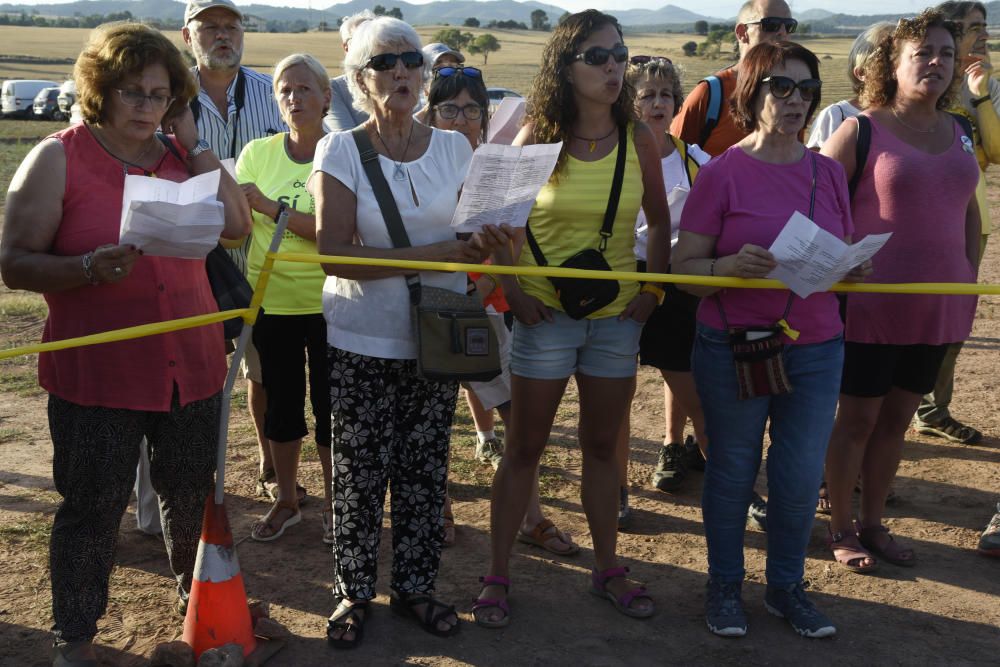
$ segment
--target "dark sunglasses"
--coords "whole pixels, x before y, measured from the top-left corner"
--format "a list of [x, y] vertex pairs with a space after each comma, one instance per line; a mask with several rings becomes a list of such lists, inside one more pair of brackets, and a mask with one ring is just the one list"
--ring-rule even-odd
[[655, 61], [661, 61], [672, 65], [672, 62], [670, 58], [663, 56], [639, 55], [634, 55], [629, 60], [629, 64], [638, 66], [648, 64]]
[[482, 78], [482, 72], [478, 68], [470, 67], [461, 67], [445, 66], [434, 69], [434, 77], [450, 77], [459, 74], [473, 78]]
[[790, 97], [796, 88], [799, 90], [800, 96], [803, 101], [811, 101], [820, 95], [822, 85], [822, 81], [818, 79], [805, 79], [797, 82], [789, 77], [781, 76], [769, 76], [761, 79], [761, 83], [768, 83], [771, 94], [780, 99], [784, 99]]
[[424, 62], [424, 57], [422, 53], [418, 51], [410, 51], [399, 54], [389, 53], [376, 55], [369, 59], [364, 67], [377, 71], [387, 71], [395, 68], [398, 60], [402, 60], [404, 66], [408, 69], [412, 69], [422, 67]]
[[791, 18], [771, 17], [765, 17], [757, 21], [746, 22], [744, 25], [760, 25], [763, 32], [772, 33], [778, 32], [783, 25], [787, 34], [791, 34], [795, 32], [798, 24], [797, 20]]
[[613, 58], [616, 63], [624, 63], [628, 58], [628, 48], [623, 45], [618, 45], [611, 49], [595, 46], [588, 49], [584, 52], [573, 57], [572, 61], [582, 60], [586, 65], [603, 65], [607, 63], [609, 58]]

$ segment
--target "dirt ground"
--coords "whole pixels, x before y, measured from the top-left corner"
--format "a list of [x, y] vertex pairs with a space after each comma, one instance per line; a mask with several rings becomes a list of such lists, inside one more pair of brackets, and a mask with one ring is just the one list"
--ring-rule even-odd
[[[390, 614], [387, 602], [389, 532], [384, 532], [380, 590], [361, 650], [337, 654], [324, 642], [325, 619], [332, 609], [332, 558], [321, 542], [320, 509], [315, 499], [304, 508], [304, 521], [274, 543], [241, 542], [238, 552], [249, 596], [271, 602], [272, 615], [296, 635], [270, 663], [276, 667], [315, 665], [612, 665], [659, 664], [712, 665], [893, 665], [1000, 665], [1000, 562], [977, 555], [973, 548], [1000, 495], [1000, 298], [981, 298], [973, 337], [960, 357], [953, 413], [986, 433], [979, 446], [962, 446], [910, 433], [896, 486], [900, 501], [889, 509], [887, 522], [895, 534], [918, 550], [920, 563], [910, 570], [884, 564], [876, 575], [862, 577], [835, 566], [824, 544], [827, 520], [818, 515], [809, 547], [806, 574], [814, 600], [839, 626], [833, 640], [812, 641], [800, 638], [763, 608], [765, 533], [746, 533], [747, 581], [744, 592], [751, 628], [745, 639], [729, 640], [710, 635], [701, 616], [707, 565], [700, 509], [701, 474], [695, 472], [675, 497], [650, 490], [648, 481], [663, 434], [662, 386], [656, 376], [643, 368], [634, 407], [630, 484], [635, 514], [632, 532], [620, 534], [621, 559], [655, 596], [659, 612], [650, 620], [630, 620], [586, 592], [593, 552], [579, 500], [580, 457], [575, 440], [575, 402], [569, 394], [557, 420], [543, 465], [543, 505], [557, 525], [572, 532], [584, 549], [573, 558], [551, 557], [538, 549], [517, 545], [513, 559], [512, 622], [506, 630], [488, 631], [467, 622], [458, 636], [441, 640]], [[44, 396], [34, 385], [33, 359], [0, 363], [0, 559], [0, 667], [31, 667], [49, 664], [51, 609], [47, 563], [47, 539], [58, 498], [51, 480], [51, 455]], [[182, 621], [173, 611], [173, 588], [161, 540], [138, 533], [131, 507], [122, 522], [108, 610], [97, 638], [102, 665], [145, 666], [154, 645], [178, 637]], [[458, 526], [457, 545], [445, 552], [437, 585], [440, 598], [457, 604], [465, 621], [487, 561], [490, 470], [471, 458], [475, 434], [465, 408], [459, 410], [453, 442], [452, 487]], [[269, 506], [254, 496], [255, 450], [242, 386], [235, 396], [225, 502], [237, 540]], [[39, 339], [40, 318], [24, 306], [0, 318], [3, 347]], [[988, 251], [980, 281], [1000, 284], [1000, 237]], [[317, 494], [322, 486], [314, 449], [304, 453], [303, 484]], [[993, 220], [1000, 219], [999, 189], [992, 186]], [[763, 468], [757, 489], [767, 494]]]

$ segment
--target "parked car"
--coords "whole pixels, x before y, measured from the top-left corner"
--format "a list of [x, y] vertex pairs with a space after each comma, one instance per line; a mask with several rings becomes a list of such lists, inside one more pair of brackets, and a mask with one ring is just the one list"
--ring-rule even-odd
[[4, 117], [15, 117], [28, 118], [32, 117], [34, 99], [42, 89], [50, 87], [58, 87], [58, 83], [45, 80], [22, 80], [16, 79], [3, 82], [2, 92], [0, 92], [0, 114]]
[[508, 97], [524, 97], [515, 91], [506, 88], [496, 87], [489, 87], [487, 91], [489, 99], [489, 113], [492, 114], [500, 104], [503, 98]]
[[76, 101], [76, 86], [74, 80], [68, 80], [60, 86], [58, 100], [59, 109], [62, 114], [64, 119], [70, 119], [72, 115], [72, 108]]
[[44, 120], [63, 120], [58, 105], [59, 87], [49, 87], [41, 90], [35, 98], [33, 105], [33, 115], [35, 119]]

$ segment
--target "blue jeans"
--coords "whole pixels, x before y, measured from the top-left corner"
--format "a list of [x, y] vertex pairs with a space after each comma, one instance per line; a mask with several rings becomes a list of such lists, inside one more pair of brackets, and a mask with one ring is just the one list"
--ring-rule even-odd
[[703, 408], [709, 444], [702, 501], [710, 577], [723, 583], [740, 582], [744, 577], [743, 540], [747, 510], [762, 457], [762, 441], [766, 420], [771, 419], [770, 431], [771, 443], [767, 460], [768, 483], [767, 578], [769, 585], [782, 586], [802, 581], [805, 553], [811, 532], [827, 446], [834, 422], [843, 364], [843, 341], [841, 337], [817, 344], [786, 345], [783, 352], [785, 367], [793, 390], [787, 394], [738, 400], [736, 373], [726, 332], [699, 324], [692, 359], [694, 377]]

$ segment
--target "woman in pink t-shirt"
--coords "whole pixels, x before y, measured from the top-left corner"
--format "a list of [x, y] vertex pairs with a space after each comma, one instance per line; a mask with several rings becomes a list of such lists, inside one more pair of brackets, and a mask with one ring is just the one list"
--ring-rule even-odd
[[[762, 457], [762, 434], [770, 417], [768, 541], [766, 606], [772, 613], [785, 618], [800, 635], [823, 638], [836, 632], [834, 625], [806, 597], [801, 581], [827, 442], [834, 421], [843, 355], [842, 327], [834, 294], [818, 293], [802, 299], [785, 290], [690, 288], [701, 297], [692, 367], [709, 438], [702, 504], [708, 550], [709, 578], [706, 599], [706, 621], [711, 631], [722, 636], [742, 636], [748, 628], [741, 597], [744, 523]], [[750, 135], [701, 169], [686, 204], [673, 260], [676, 273], [763, 279], [777, 265], [768, 249], [793, 213], [808, 215], [821, 229], [846, 240], [853, 234], [846, 179], [840, 164], [807, 150], [797, 137], [821, 100], [817, 56], [798, 44], [782, 42], [759, 44], [742, 59], [732, 106], [735, 118]], [[744, 351], [751, 359], [736, 361]]]
[[[974, 194], [979, 174], [971, 140], [946, 110], [963, 77], [955, 47], [960, 31], [940, 13], [929, 9], [913, 20], [901, 19], [895, 31], [881, 40], [878, 51], [866, 64], [862, 97], [871, 128], [870, 148], [853, 196], [853, 213], [860, 234], [892, 232], [892, 236], [875, 258], [874, 283], [935, 282], [975, 282], [980, 248], [980, 216]], [[869, 572], [878, 565], [872, 554], [895, 565], [914, 565], [914, 550], [900, 546], [881, 523], [885, 501], [901, 457], [904, 436], [923, 394], [932, 390], [948, 345], [965, 339], [970, 332], [977, 299], [970, 296], [851, 294], [847, 301], [845, 364], [838, 417], [829, 448], [826, 477], [831, 508], [830, 543], [836, 560], [852, 571]], [[856, 175], [857, 120], [848, 120], [825, 144], [822, 152], [840, 160], [849, 176]], [[863, 480], [860, 522], [854, 523], [850, 503], [859, 471]]]

